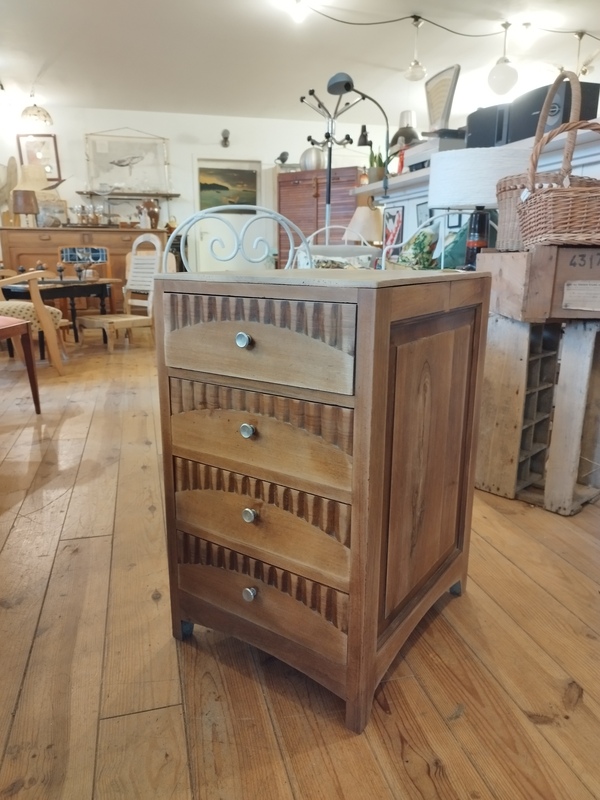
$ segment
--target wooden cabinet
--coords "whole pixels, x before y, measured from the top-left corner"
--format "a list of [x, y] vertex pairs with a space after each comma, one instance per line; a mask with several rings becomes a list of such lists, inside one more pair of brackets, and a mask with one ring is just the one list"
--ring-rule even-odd
[[[151, 232], [159, 236], [164, 246], [167, 240], [167, 233], [161, 230], [143, 231], [136, 229], [72, 227], [68, 228], [0, 228], [0, 242], [4, 267], [16, 270], [20, 265], [29, 269], [35, 266], [38, 260], [47, 263], [49, 269], [54, 271], [58, 258], [59, 247], [105, 247], [109, 250], [112, 272], [112, 276], [125, 282], [126, 254], [131, 251], [133, 242], [141, 233]], [[114, 293], [115, 308], [122, 311], [122, 292], [120, 286], [116, 286]]]
[[[283, 173], [278, 176], [278, 211], [296, 224], [306, 236], [325, 226], [326, 184], [326, 170], [314, 170], [287, 173]], [[331, 215], [330, 224], [348, 226], [357, 204], [356, 197], [350, 194], [351, 190], [358, 185], [359, 171], [357, 167], [345, 167], [332, 169], [331, 194]], [[289, 249], [288, 237], [280, 228], [279, 235], [279, 264], [286, 264]], [[330, 238], [332, 242], [340, 241], [341, 233]], [[318, 243], [324, 241], [324, 237], [317, 238]]]
[[476, 273], [444, 273], [328, 272], [294, 271], [161, 275], [157, 280], [157, 338], [166, 496], [168, 551], [174, 636], [182, 638], [192, 622], [226, 631], [270, 653], [310, 676], [345, 700], [347, 727], [360, 732], [367, 723], [375, 689], [417, 622], [446, 590], [463, 588], [466, 579], [473, 484], [473, 458], [484, 335], [488, 309], [489, 276]]

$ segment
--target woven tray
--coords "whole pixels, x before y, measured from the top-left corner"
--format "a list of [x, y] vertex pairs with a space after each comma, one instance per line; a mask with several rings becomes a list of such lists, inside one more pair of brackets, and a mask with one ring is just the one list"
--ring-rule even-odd
[[600, 180], [589, 178], [579, 178], [577, 182], [570, 175], [570, 155], [567, 174], [559, 186], [553, 182], [540, 186], [537, 166], [540, 154], [546, 144], [561, 133], [568, 132], [576, 135], [579, 130], [590, 130], [600, 134], [600, 123], [580, 121], [564, 124], [546, 134], [535, 146], [531, 156], [526, 189], [530, 194], [518, 202], [517, 210], [524, 250], [528, 250], [539, 244], [557, 245], [600, 246]]
[[[517, 206], [523, 191], [528, 186], [528, 172], [504, 177], [498, 182], [496, 190], [499, 214], [496, 249], [503, 251], [519, 251], [524, 249], [517, 212]], [[545, 128], [554, 99], [560, 85], [568, 78], [571, 85], [571, 101], [570, 122], [578, 121], [581, 113], [581, 88], [578, 78], [574, 73], [565, 71], [560, 73], [548, 91], [539, 117], [534, 140], [534, 148], [543, 137]], [[562, 165], [559, 171], [536, 174], [536, 181], [539, 186], [551, 184], [562, 185], [566, 175], [570, 174], [572, 157], [575, 145], [576, 131], [573, 131], [568, 137], [564, 152]], [[588, 178], [572, 177], [571, 185], [587, 185]]]

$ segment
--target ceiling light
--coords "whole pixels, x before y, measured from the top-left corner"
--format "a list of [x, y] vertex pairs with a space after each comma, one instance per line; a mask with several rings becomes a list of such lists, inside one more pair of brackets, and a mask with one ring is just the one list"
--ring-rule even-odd
[[490, 87], [495, 94], [502, 95], [510, 91], [516, 85], [518, 78], [518, 72], [512, 65], [506, 55], [506, 51], [507, 33], [511, 23], [505, 22], [502, 25], [504, 32], [503, 55], [497, 62], [488, 75], [488, 83]]
[[308, 15], [311, 9], [305, 0], [276, 0], [276, 5], [287, 12], [296, 23], [300, 23], [304, 21]]
[[414, 57], [404, 75], [407, 80], [414, 81], [419, 81], [425, 78], [426, 74], [426, 68], [422, 65], [418, 59], [418, 32], [423, 23], [423, 20], [414, 14], [412, 23], [415, 28]]
[[[21, 114], [21, 118], [26, 121], [40, 123], [49, 126], [53, 125], [53, 121], [51, 116], [47, 110], [33, 103], [23, 110]], [[30, 97], [32, 101], [34, 97], [34, 94], [32, 90]]]

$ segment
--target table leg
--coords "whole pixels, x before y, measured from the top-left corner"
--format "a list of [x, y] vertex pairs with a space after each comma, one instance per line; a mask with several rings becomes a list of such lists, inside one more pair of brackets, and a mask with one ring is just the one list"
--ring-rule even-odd
[[74, 336], [75, 343], [79, 343], [79, 338], [78, 331], [76, 323], [76, 304], [75, 297], [71, 297], [69, 300], [70, 304], [71, 320]]
[[38, 333], [39, 350], [40, 354], [40, 360], [45, 360], [45, 338], [43, 330], [40, 329]]
[[[99, 297], [100, 305], [100, 315], [106, 315], [106, 297], [112, 298], [111, 297], [110, 285], [106, 289], [106, 293], [102, 292]], [[108, 343], [107, 331], [103, 328], [102, 329], [103, 345]]]
[[31, 389], [32, 396], [36, 413], [39, 414], [41, 413], [37, 376], [35, 362], [33, 356], [31, 342], [31, 337], [29, 331], [20, 336], [24, 359], [26, 366]]

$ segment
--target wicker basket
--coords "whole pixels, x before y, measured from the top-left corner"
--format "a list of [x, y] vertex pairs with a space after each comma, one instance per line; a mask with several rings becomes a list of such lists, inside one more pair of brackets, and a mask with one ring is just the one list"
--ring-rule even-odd
[[600, 245], [600, 180], [585, 177], [585, 185], [576, 184], [573, 178], [566, 177], [562, 185], [551, 184], [540, 187], [536, 172], [539, 155], [546, 144], [561, 133], [582, 130], [590, 130], [600, 134], [600, 123], [580, 121], [567, 123], [547, 133], [534, 147], [531, 157], [527, 183], [528, 196], [518, 202], [517, 209], [524, 249], [528, 250], [539, 244], [557, 245], [596, 246]]
[[[498, 183], [496, 191], [498, 206], [498, 226], [496, 248], [501, 251], [523, 251], [523, 245], [517, 211], [517, 205], [523, 191], [527, 187], [528, 173], [523, 173], [502, 178]], [[561, 72], [547, 93], [538, 121], [534, 142], [534, 146], [538, 144], [542, 137], [554, 99], [560, 85], [568, 78], [571, 85], [571, 103], [570, 122], [579, 121], [581, 106], [581, 87], [577, 76], [571, 72]], [[565, 177], [571, 171], [571, 160], [575, 145], [576, 131], [568, 136], [560, 171], [536, 174], [536, 184], [541, 185], [555, 184], [562, 185]], [[587, 185], [588, 178], [572, 177], [571, 185]]]

